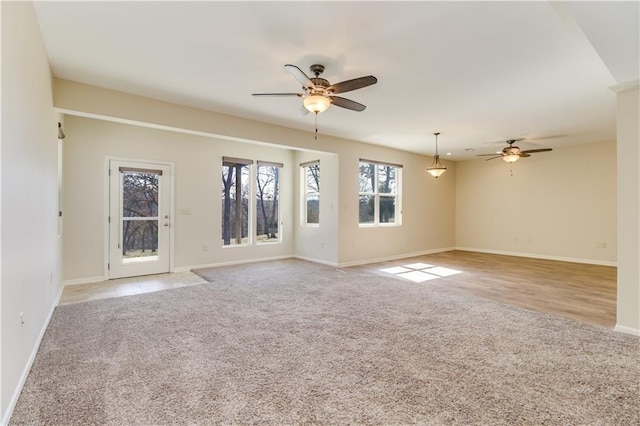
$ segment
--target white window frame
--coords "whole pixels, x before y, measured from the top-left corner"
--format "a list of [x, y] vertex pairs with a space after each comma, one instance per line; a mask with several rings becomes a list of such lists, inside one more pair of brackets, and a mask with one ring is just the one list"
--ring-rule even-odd
[[[360, 179], [360, 167], [362, 163], [375, 165], [375, 177], [374, 181], [373, 192], [360, 192], [359, 181], [358, 184], [358, 221], [359, 227], [365, 228], [374, 227], [393, 227], [402, 225], [402, 206], [401, 202], [402, 186], [402, 173], [403, 165], [370, 160], [361, 158], [358, 162], [358, 179]], [[393, 167], [396, 169], [396, 193], [379, 193], [379, 179], [378, 166]], [[360, 200], [361, 196], [374, 196], [374, 221], [370, 223], [361, 223], [359, 214]], [[380, 212], [380, 198], [395, 198], [395, 213], [393, 222], [379, 222]]]
[[[307, 179], [309, 174], [307, 171], [308, 168], [316, 165], [320, 168], [320, 160], [315, 160], [310, 162], [300, 163], [301, 202], [300, 208], [301, 214], [301, 226], [312, 227], [320, 227], [320, 191], [316, 192], [309, 192]], [[308, 223], [308, 213], [307, 208], [308, 204], [307, 200], [309, 195], [313, 195], [317, 196], [318, 202], [318, 223]]]

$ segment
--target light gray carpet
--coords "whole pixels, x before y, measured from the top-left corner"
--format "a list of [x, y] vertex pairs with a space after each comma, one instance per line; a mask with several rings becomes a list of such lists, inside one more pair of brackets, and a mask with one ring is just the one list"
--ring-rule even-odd
[[454, 293], [447, 290], [354, 271], [341, 272], [332, 268], [296, 260], [280, 261], [196, 271], [212, 283], [128, 297], [57, 307], [11, 420], [11, 424], [85, 425], [90, 424], [446, 424], [640, 424], [640, 339], [593, 326]]

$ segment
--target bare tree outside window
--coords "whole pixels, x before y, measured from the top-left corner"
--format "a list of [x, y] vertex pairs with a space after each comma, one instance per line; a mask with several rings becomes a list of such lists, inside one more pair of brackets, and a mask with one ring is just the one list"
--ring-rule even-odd
[[364, 225], [397, 224], [396, 213], [398, 207], [399, 177], [400, 167], [386, 164], [369, 162], [361, 160], [359, 164], [359, 224]]
[[159, 174], [153, 173], [130, 171], [124, 171], [122, 175], [122, 253], [124, 260], [143, 257], [157, 256], [158, 246], [158, 220]]
[[223, 159], [222, 176], [222, 245], [224, 246], [249, 244], [249, 181], [250, 171], [249, 167], [250, 161], [227, 161]]
[[280, 168], [276, 165], [258, 163], [256, 178], [256, 208], [257, 212], [256, 223], [256, 243], [267, 243], [280, 242], [279, 225], [279, 186]]
[[303, 224], [310, 224], [312, 225], [319, 224], [320, 192], [320, 165], [318, 161], [314, 163], [305, 165], [302, 166], [303, 186], [304, 191], [303, 196], [304, 205], [303, 207], [304, 211]]

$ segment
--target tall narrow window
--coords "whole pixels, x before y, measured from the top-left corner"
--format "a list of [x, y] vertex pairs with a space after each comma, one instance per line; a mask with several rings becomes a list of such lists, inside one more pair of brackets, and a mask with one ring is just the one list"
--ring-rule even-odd
[[245, 245], [250, 243], [249, 238], [249, 189], [250, 166], [254, 161], [227, 157], [223, 157], [222, 172], [222, 246]]
[[302, 208], [302, 225], [319, 225], [320, 199], [320, 161], [313, 161], [311, 162], [301, 164], [301, 173], [302, 199], [303, 203]]
[[359, 221], [360, 225], [373, 225], [400, 224], [398, 212], [399, 211], [400, 177], [402, 166], [361, 159], [359, 165]]
[[276, 243], [281, 242], [279, 228], [279, 189], [280, 169], [284, 166], [281, 164], [262, 161], [257, 161], [256, 186], [256, 244], [269, 243]]

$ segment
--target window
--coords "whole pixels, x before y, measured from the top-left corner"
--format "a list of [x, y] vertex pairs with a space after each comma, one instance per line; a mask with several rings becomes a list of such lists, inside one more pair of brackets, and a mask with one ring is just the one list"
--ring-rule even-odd
[[222, 246], [242, 245], [246, 245], [250, 243], [249, 236], [249, 188], [250, 166], [254, 161], [227, 157], [223, 157], [222, 178]]
[[392, 224], [400, 225], [399, 214], [399, 200], [400, 174], [402, 166], [361, 159], [359, 165], [359, 224], [365, 226]]
[[269, 243], [276, 243], [281, 241], [279, 229], [279, 185], [280, 170], [283, 166], [283, 164], [260, 161], [257, 162], [256, 185], [256, 244]]
[[302, 225], [319, 225], [320, 187], [319, 183], [320, 177], [320, 161], [314, 161], [312, 162], [304, 163], [300, 164], [301, 169], [302, 195]]

